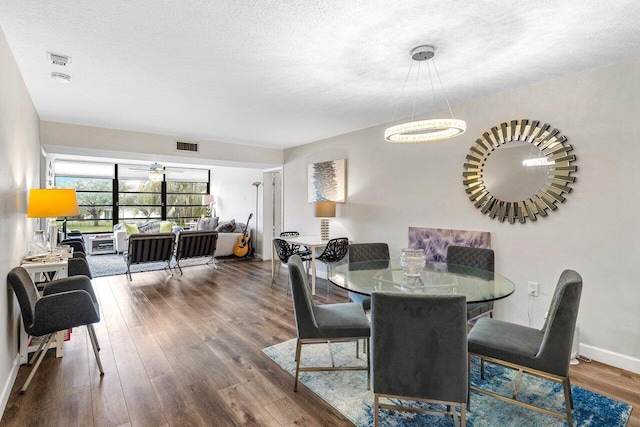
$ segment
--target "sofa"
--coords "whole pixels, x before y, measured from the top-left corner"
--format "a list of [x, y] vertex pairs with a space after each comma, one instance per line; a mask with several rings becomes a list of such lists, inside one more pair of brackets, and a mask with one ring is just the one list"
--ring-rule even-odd
[[[205, 231], [209, 230], [218, 231], [217, 247], [215, 253], [216, 257], [234, 255], [234, 249], [241, 236], [245, 226], [243, 223], [236, 223], [234, 219], [226, 221], [219, 221], [219, 217], [201, 218], [196, 223], [196, 230], [201, 231]], [[120, 223], [114, 226], [114, 242], [116, 253], [122, 253], [128, 250], [128, 237], [124, 224]], [[139, 233], [143, 234], [154, 233], [159, 233], [161, 225], [166, 221], [152, 220], [154, 221], [140, 222], [136, 223]], [[181, 227], [173, 225], [171, 231], [177, 235], [183, 230]]]

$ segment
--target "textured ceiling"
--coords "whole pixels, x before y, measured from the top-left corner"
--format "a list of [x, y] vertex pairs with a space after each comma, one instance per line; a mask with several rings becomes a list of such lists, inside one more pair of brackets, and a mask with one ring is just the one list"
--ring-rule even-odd
[[[436, 64], [455, 112], [455, 104], [483, 96], [640, 56], [640, 1], [592, 0], [525, 1], [501, 0], [449, 1], [279, 0], [135, 0], [1, 0], [0, 21], [41, 119], [45, 120], [181, 136], [195, 140], [204, 139], [277, 148], [290, 147], [384, 123], [398, 117], [409, 116], [411, 101], [397, 102], [410, 65], [409, 50], [424, 43], [437, 45]], [[69, 55], [73, 61], [66, 71], [47, 63], [47, 51]], [[443, 102], [425, 97], [418, 97], [416, 113], [444, 108]], [[52, 70], [70, 73], [73, 81], [67, 86], [49, 78]], [[415, 93], [413, 79], [408, 93]], [[420, 78], [426, 83], [424, 68]]]

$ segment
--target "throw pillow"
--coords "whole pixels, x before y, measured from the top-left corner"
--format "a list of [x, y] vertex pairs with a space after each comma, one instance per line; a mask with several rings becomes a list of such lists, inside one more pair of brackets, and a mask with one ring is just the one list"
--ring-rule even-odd
[[125, 223], [124, 226], [125, 230], [127, 235], [136, 234], [140, 233], [140, 231], [136, 223]]
[[219, 222], [219, 218], [217, 217], [214, 217], [210, 218], [201, 218], [197, 220], [196, 226], [196, 230], [207, 231], [211, 230], [215, 230], [218, 226]]
[[168, 233], [173, 232], [173, 223], [168, 221], [161, 221], [159, 227], [159, 232], [162, 233]]
[[232, 232], [235, 228], [235, 219], [231, 219], [231, 220], [220, 223], [216, 229], [216, 231], [224, 233], [228, 232]]

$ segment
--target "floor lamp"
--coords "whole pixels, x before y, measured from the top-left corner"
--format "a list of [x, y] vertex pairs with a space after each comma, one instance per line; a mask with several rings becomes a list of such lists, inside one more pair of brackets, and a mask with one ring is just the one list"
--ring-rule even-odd
[[255, 213], [256, 219], [256, 230], [254, 242], [252, 245], [252, 256], [255, 260], [256, 256], [256, 249], [258, 230], [259, 218], [258, 214], [259, 202], [259, 187], [262, 183], [257, 181], [252, 183], [252, 185], [256, 187], [256, 209]]

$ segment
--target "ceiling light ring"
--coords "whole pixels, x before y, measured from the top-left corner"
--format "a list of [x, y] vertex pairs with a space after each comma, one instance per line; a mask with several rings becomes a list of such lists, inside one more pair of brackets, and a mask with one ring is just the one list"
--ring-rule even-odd
[[[418, 62], [425, 61], [431, 59], [446, 102], [451, 118], [441, 119], [413, 120], [413, 114], [410, 122], [400, 124], [392, 126], [386, 129], [384, 133], [385, 140], [392, 143], [399, 143], [410, 144], [439, 141], [453, 138], [462, 134], [466, 131], [466, 123], [462, 120], [454, 118], [452, 110], [437, 69], [434, 58], [437, 48], [432, 45], [421, 45], [412, 49], [410, 53], [412, 60]], [[411, 70], [411, 66], [403, 87], [403, 93]], [[432, 94], [435, 96], [432, 80], [430, 76]], [[418, 68], [418, 74], [417, 78], [419, 79], [420, 68]], [[431, 71], [429, 67], [429, 74], [431, 77]], [[415, 109], [415, 96], [414, 98], [414, 111]]]

